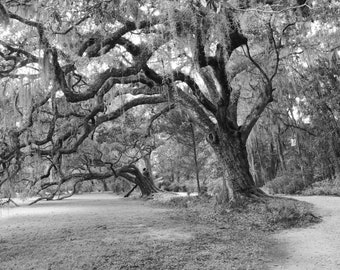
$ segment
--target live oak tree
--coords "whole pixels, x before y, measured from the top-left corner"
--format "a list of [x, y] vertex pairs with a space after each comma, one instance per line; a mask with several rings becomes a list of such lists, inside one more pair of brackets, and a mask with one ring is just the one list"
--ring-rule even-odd
[[[29, 156], [36, 156], [42, 159], [46, 165], [46, 172], [40, 176], [40, 180], [49, 176], [52, 171], [58, 176], [53, 185], [58, 186], [75, 178], [81, 181], [117, 176], [117, 170], [108, 162], [99, 173], [86, 167], [77, 173], [65, 173], [65, 160], [72, 157], [89, 138], [95, 139], [101, 126], [109, 126], [128, 111], [145, 104], [158, 105], [154, 117], [174, 108], [179, 104], [194, 115], [195, 124], [204, 132], [222, 167], [228, 190], [223, 191], [232, 203], [242, 196], [258, 197], [266, 195], [255, 184], [249, 170], [246, 146], [248, 136], [268, 104], [273, 101], [275, 78], [280, 69], [280, 63], [286, 39], [291, 35], [291, 29], [298, 30], [299, 20], [309, 20], [310, 10], [307, 1], [291, 1], [283, 4], [279, 1], [194, 1], [119, 0], [113, 1], [84, 0], [80, 1], [16, 1], [6, 0], [0, 7], [3, 37], [0, 43], [1, 71], [1, 135], [3, 139], [0, 154], [1, 173], [0, 186], [7, 181], [14, 181]], [[254, 88], [255, 98], [245, 117], [240, 121], [238, 106], [242, 89], [234, 84], [237, 74], [248, 71], [251, 78], [257, 82]], [[119, 172], [134, 179], [141, 187], [145, 183], [134, 165], [121, 168]], [[146, 193], [157, 192], [152, 183], [147, 183]], [[154, 118], [150, 112], [150, 122]]]
[[[116, 170], [116, 175], [126, 179], [131, 182], [139, 186], [143, 195], [150, 195], [150, 193], [156, 192], [159, 190], [153, 185], [152, 166], [150, 158], [152, 152], [159, 146], [158, 141], [153, 134], [148, 134], [147, 132], [150, 122], [145, 112], [148, 108], [148, 106], [139, 107], [138, 110], [126, 112], [123, 117], [118, 119], [107, 126], [103, 126], [97, 130], [95, 142], [101, 150], [102, 148], [103, 158], [107, 161], [114, 161], [114, 168], [121, 168]], [[143, 163], [143, 167], [147, 169], [148, 174], [147, 176], [137, 168], [136, 163]]]

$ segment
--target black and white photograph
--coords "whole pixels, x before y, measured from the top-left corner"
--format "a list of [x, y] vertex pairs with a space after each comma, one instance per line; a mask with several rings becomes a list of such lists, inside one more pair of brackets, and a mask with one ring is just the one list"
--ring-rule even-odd
[[340, 270], [340, 0], [0, 0], [0, 270]]

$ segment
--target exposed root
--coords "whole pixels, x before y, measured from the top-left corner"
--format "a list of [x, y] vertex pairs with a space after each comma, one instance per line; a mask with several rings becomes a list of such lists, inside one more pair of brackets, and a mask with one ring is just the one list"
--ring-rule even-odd
[[259, 188], [253, 188], [245, 191], [241, 192], [241, 196], [242, 195], [246, 197], [247, 197], [256, 201], [262, 202], [266, 202], [268, 198], [274, 198], [274, 197], [266, 193], [262, 190]]
[[234, 196], [232, 199], [228, 198], [227, 194], [225, 193], [221, 194], [217, 194], [215, 197], [216, 201], [214, 205], [214, 209], [220, 208], [224, 208], [233, 209], [245, 204], [245, 203], [249, 203], [253, 202], [258, 203], [265, 203], [270, 199], [274, 198], [273, 196], [269, 195], [260, 189], [255, 187], [247, 190], [244, 190], [240, 192], [235, 192]]

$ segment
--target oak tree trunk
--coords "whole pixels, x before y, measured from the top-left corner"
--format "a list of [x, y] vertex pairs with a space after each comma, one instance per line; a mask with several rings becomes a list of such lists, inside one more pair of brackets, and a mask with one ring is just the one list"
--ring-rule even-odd
[[216, 154], [219, 161], [223, 166], [224, 170], [224, 177], [226, 181], [227, 187], [228, 197], [230, 202], [236, 202], [240, 196], [253, 197], [251, 198], [257, 197], [266, 196], [266, 194], [256, 186], [252, 176], [250, 170], [247, 153], [246, 146], [238, 134], [232, 134], [224, 132], [218, 132], [214, 142], [210, 142]]
[[137, 177], [136, 178], [135, 182], [141, 190], [142, 196], [148, 196], [152, 194], [152, 193], [156, 193], [160, 191], [159, 190], [154, 184], [154, 183], [151, 178], [141, 175]]
[[140, 188], [142, 195], [143, 196], [148, 196], [152, 194], [152, 193], [156, 193], [160, 191], [155, 185], [152, 179], [149, 177], [144, 176], [140, 171], [135, 165], [130, 165], [120, 169], [117, 173], [119, 177], [120, 176], [123, 177], [130, 182], [134, 183], [135, 184]]

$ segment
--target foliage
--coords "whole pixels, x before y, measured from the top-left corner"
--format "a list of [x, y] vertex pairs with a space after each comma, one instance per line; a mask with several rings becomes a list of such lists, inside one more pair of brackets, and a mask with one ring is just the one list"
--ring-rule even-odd
[[301, 177], [307, 184], [329, 178], [334, 178], [339, 169], [339, 147], [340, 143], [339, 138], [339, 93], [336, 89], [339, 85], [337, 65], [339, 64], [337, 59], [332, 52], [332, 60], [321, 57], [306, 67], [296, 67], [293, 62], [294, 69], [300, 68], [296, 78], [288, 84], [293, 87], [293, 92], [288, 90], [288, 96], [280, 98], [281, 102], [280, 106], [271, 106], [254, 130], [250, 143], [251, 155], [253, 155], [255, 172], [264, 178], [264, 182], [272, 181], [276, 176], [294, 175], [293, 180], [297, 177]]
[[301, 176], [291, 175], [282, 175], [284, 176], [277, 177], [273, 180], [267, 183], [265, 186], [269, 191], [269, 193], [276, 194], [295, 194], [301, 192], [304, 188], [308, 186], [309, 183], [307, 183], [303, 180]]
[[280, 199], [282, 200], [273, 200], [266, 204], [264, 209], [265, 217], [268, 223], [274, 226], [280, 226], [278, 227], [288, 228], [306, 225], [310, 223], [319, 222], [320, 218], [315, 216], [312, 212], [310, 205], [306, 204], [301, 204], [300, 202], [292, 200], [286, 200]]
[[310, 196], [315, 195], [325, 195], [336, 196], [340, 196], [340, 180], [339, 175], [334, 179], [328, 179], [321, 181], [313, 183], [313, 184], [302, 191], [302, 195]]
[[236, 224], [257, 230], [272, 231], [279, 229], [305, 226], [309, 224], [319, 222], [320, 218], [314, 215], [312, 206], [310, 204], [292, 199], [280, 198], [270, 198], [263, 202], [252, 203], [248, 200], [244, 201], [236, 207], [227, 211], [220, 211], [215, 208], [216, 212], [211, 212], [212, 204], [215, 204], [215, 199], [209, 196], [197, 197], [181, 197], [175, 196], [165, 201], [161, 201], [161, 205], [178, 209], [182, 209], [189, 219], [195, 222], [215, 222], [221, 226], [229, 228]]

